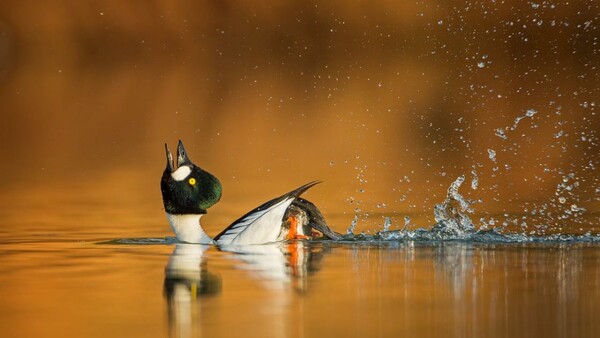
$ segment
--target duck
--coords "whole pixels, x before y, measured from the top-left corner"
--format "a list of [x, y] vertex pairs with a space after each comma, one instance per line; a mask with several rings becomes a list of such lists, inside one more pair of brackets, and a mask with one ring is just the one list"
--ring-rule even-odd
[[260, 205], [237, 219], [212, 239], [204, 230], [200, 221], [210, 208], [220, 201], [222, 193], [222, 185], [217, 177], [193, 163], [190, 159], [181, 140], [179, 140], [175, 160], [166, 143], [165, 148], [167, 165], [161, 178], [161, 189], [164, 209], [169, 223], [179, 242], [198, 244], [212, 244], [221, 246], [262, 244], [293, 240], [313, 239], [318, 237], [337, 240], [342, 238], [340, 234], [331, 230], [319, 209], [312, 202], [299, 197], [321, 181], [312, 181]]

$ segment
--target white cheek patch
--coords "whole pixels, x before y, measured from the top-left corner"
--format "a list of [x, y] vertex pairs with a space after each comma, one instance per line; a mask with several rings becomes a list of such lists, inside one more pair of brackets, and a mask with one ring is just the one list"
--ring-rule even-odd
[[191, 172], [191, 168], [188, 166], [182, 166], [180, 167], [172, 173], [171, 172], [171, 176], [174, 180], [178, 181], [181, 181], [187, 178]]

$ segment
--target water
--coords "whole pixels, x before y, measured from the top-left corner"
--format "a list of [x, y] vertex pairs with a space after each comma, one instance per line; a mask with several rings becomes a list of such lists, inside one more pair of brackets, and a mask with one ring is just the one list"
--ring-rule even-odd
[[[11, 223], [0, 235], [0, 329], [3, 337], [125, 336], [132, 337], [182, 337], [243, 335], [250, 337], [307, 337], [318, 336], [347, 337], [380, 336], [593, 337], [600, 329], [596, 316], [600, 302], [600, 237], [592, 235], [527, 236], [521, 233], [511, 235], [465, 227], [470, 202], [461, 197], [459, 188], [464, 179], [460, 177], [448, 188], [448, 198], [435, 209], [444, 210], [436, 226], [418, 228], [407, 215], [404, 227], [396, 231], [388, 218], [380, 229], [372, 234], [348, 232], [341, 241], [305, 241], [243, 247], [223, 247], [177, 244], [164, 220], [152, 221], [135, 215], [137, 208], [108, 203], [105, 207], [83, 201], [76, 205], [48, 203], [56, 216], [37, 220], [33, 216], [9, 218], [5, 214], [3, 224]], [[330, 224], [344, 224], [346, 217], [328, 215]], [[28, 204], [13, 207], [14, 214], [26, 215]], [[92, 215], [81, 210], [97, 210], [98, 214]]]
[[120, 240], [116, 242], [74, 241], [55, 238], [51, 241], [33, 241], [1, 245], [3, 263], [0, 271], [2, 332], [5, 337], [48, 337], [71, 336], [100, 337], [111, 335], [142, 337], [230, 336], [240, 334], [251, 337], [304, 337], [321, 336], [348, 337], [404, 335], [410, 336], [571, 337], [593, 337], [600, 327], [596, 315], [600, 301], [600, 247], [590, 243], [500, 243], [392, 241], [297, 242], [222, 250], [213, 247], [173, 243], [165, 238]]

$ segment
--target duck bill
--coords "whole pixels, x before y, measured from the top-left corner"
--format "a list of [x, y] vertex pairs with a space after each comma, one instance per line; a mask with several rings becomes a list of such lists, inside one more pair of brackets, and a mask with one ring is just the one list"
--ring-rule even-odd
[[181, 140], [179, 140], [177, 151], [177, 168], [178, 168], [183, 165], [192, 165], [192, 161], [188, 158], [187, 153], [185, 149]]
[[168, 147], [167, 143], [165, 143], [166, 158], [167, 162], [166, 169], [169, 173], [173, 173], [174, 169], [173, 164], [173, 157]]

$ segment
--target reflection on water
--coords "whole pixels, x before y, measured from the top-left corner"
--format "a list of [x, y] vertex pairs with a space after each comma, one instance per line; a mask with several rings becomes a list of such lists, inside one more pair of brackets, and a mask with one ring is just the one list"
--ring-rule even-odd
[[[594, 318], [593, 309], [597, 309], [600, 298], [598, 272], [593, 265], [600, 263], [600, 253], [597, 246], [587, 244], [575, 245], [551, 244], [530, 245], [482, 244], [447, 242], [443, 243], [394, 242], [382, 244], [372, 243], [366, 247], [356, 243], [350, 247], [359, 274], [367, 274], [372, 271], [373, 282], [365, 283], [364, 277], [355, 276], [367, 293], [377, 293], [373, 299], [384, 309], [376, 313], [387, 318], [392, 312], [401, 324], [383, 324], [377, 329], [414, 334], [463, 336], [497, 336], [592, 337], [600, 328]], [[424, 328], [417, 325], [424, 316], [430, 319], [430, 327]]]
[[450, 242], [313, 242], [301, 241], [269, 245], [231, 247], [218, 249], [189, 245], [177, 245], [167, 264], [165, 282], [169, 320], [174, 336], [186, 337], [201, 334], [222, 336], [238, 331], [243, 325], [225, 329], [219, 325], [227, 325], [232, 318], [244, 318], [243, 322], [264, 322], [245, 334], [252, 336], [276, 336], [285, 335], [297, 337], [320, 335], [339, 336], [387, 335], [430, 336], [475, 336], [498, 337], [514, 336], [567, 337], [592, 337], [600, 328], [594, 318], [600, 299], [600, 277], [597, 267], [600, 262], [600, 249], [594, 244], [579, 243], [505, 244]]
[[[229, 260], [233, 260], [233, 268], [242, 270], [248, 273], [247, 278], [256, 279], [266, 288], [270, 291], [276, 290], [283, 291], [279, 296], [271, 299], [268, 305], [274, 313], [286, 314], [285, 307], [290, 303], [295, 291], [301, 293], [308, 291], [308, 276], [318, 270], [319, 263], [323, 256], [324, 251], [322, 246], [297, 241], [286, 244], [282, 243], [261, 245], [221, 247], [221, 251], [231, 253], [223, 257]], [[209, 256], [205, 255], [205, 251], [209, 250], [209, 246], [186, 244], [176, 244], [175, 248], [168, 261], [165, 271], [164, 295], [167, 299], [170, 331], [173, 335], [179, 337], [187, 337], [198, 336], [202, 331], [202, 323], [203, 311], [199, 305], [207, 297], [218, 295], [222, 290], [222, 279], [220, 275], [209, 272], [208, 265]], [[287, 321], [281, 320], [268, 319], [281, 324]], [[281, 328], [280, 333], [285, 334], [285, 328]]]
[[195, 336], [302, 337], [325, 336], [340, 337], [386, 336], [594, 337], [600, 328], [596, 315], [600, 309], [600, 247], [595, 243], [492, 243], [400, 241], [294, 242], [263, 246], [223, 248], [184, 244], [171, 244], [169, 240], [139, 239], [98, 244], [67, 240], [6, 243], [0, 246], [3, 263], [0, 267], [0, 334], [4, 337], [60, 337], [69, 336], [102, 337], [119, 332], [130, 337]]
[[[592, 305], [586, 298], [590, 289], [581, 287], [588, 283], [580, 278], [584, 270], [582, 263], [582, 250], [590, 250], [584, 246], [554, 245], [540, 245], [527, 248], [519, 247], [504, 247], [495, 245], [475, 246], [462, 243], [440, 243], [433, 248], [435, 281], [446, 285], [453, 298], [452, 314], [463, 313], [473, 304], [478, 304], [479, 311], [473, 311], [470, 319], [473, 324], [505, 319], [509, 326], [500, 329], [498, 335], [530, 332], [526, 326], [531, 325], [542, 334], [552, 336], [585, 336], [594, 332], [590, 328], [592, 317], [584, 313], [580, 313], [578, 308]], [[518, 282], [509, 276], [516, 274], [524, 277], [518, 285], [509, 285]], [[481, 333], [476, 324], [472, 326], [474, 334]], [[591, 286], [591, 290], [599, 287], [597, 279]], [[536, 280], [541, 278], [548, 283], [541, 284]], [[594, 271], [585, 271], [593, 276], [598, 274]], [[526, 318], [520, 318], [519, 314], [525, 314]], [[574, 323], [586, 324], [580, 327]], [[535, 294], [544, 295], [538, 298]], [[594, 294], [595, 301], [599, 298]], [[499, 308], [504, 311], [498, 313]]]
[[205, 245], [176, 244], [165, 269], [164, 294], [167, 299], [170, 331], [177, 336], [186, 337], [197, 336], [200, 332], [201, 328], [193, 324], [197, 316], [203, 315], [196, 310], [196, 300], [218, 294], [221, 290], [221, 276], [212, 274], [208, 270], [207, 263], [203, 258], [203, 253], [210, 247]]
[[236, 260], [235, 266], [240, 269], [248, 271], [250, 275], [257, 279], [262, 281], [265, 286], [272, 289], [280, 289], [290, 286], [297, 291], [302, 292], [308, 291], [308, 275], [318, 271], [321, 260], [326, 252], [323, 248], [324, 247], [302, 241], [296, 241], [289, 243], [279, 243], [263, 245], [231, 246], [224, 246], [220, 248], [222, 251], [233, 253], [229, 258]]

